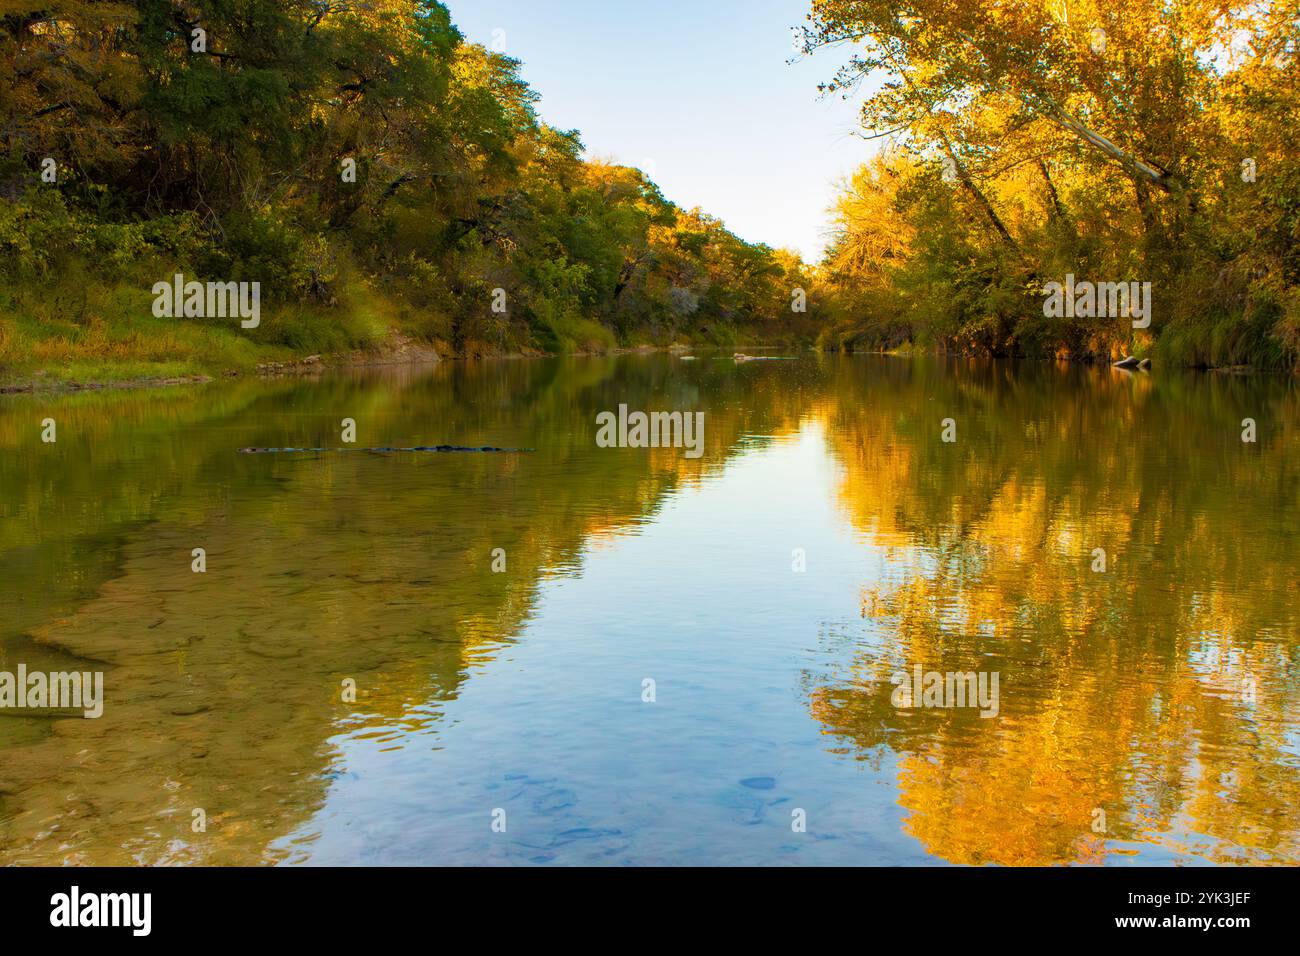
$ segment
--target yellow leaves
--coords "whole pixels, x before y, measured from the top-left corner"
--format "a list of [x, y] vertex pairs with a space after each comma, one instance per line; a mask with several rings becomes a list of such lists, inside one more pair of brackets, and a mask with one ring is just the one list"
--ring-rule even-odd
[[900, 153], [883, 153], [859, 169], [842, 189], [834, 204], [834, 238], [831, 267], [834, 272], [858, 278], [881, 274], [889, 265], [898, 265], [909, 256], [914, 229], [896, 207], [894, 202], [897, 189], [916, 168]]

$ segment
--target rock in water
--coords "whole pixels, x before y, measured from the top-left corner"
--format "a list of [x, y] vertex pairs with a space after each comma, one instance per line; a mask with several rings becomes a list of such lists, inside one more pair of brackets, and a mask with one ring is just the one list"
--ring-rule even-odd
[[1131, 369], [1136, 367], [1140, 364], [1138, 359], [1132, 356], [1128, 356], [1123, 359], [1113, 363], [1113, 367], [1125, 369]]

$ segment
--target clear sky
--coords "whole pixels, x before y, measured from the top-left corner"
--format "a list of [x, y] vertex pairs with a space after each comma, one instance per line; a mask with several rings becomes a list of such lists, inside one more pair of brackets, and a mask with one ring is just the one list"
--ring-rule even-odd
[[868, 158], [875, 146], [858, 137], [857, 102], [818, 98], [817, 83], [833, 75], [841, 51], [826, 51], [788, 66], [794, 53], [791, 28], [804, 23], [808, 0], [444, 0], [465, 37], [523, 60], [523, 76], [541, 96], [539, 115], [554, 127], [579, 130], [590, 155], [642, 168], [659, 184], [666, 197], [684, 207], [698, 206], [718, 217], [743, 239], [796, 249], [812, 262], [821, 254], [835, 184]]

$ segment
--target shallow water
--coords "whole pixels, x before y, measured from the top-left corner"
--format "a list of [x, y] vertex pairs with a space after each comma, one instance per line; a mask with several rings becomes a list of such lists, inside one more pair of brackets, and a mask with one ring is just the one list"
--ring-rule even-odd
[[[0, 863], [1007, 864], [1300, 862], [1300, 637], [1296, 571], [1300, 557], [1300, 399], [1291, 380], [894, 358], [809, 356], [782, 363], [657, 356], [467, 363], [343, 373], [312, 381], [238, 381], [193, 388], [0, 398], [0, 670], [103, 670], [107, 703], [99, 720], [0, 709]], [[618, 408], [705, 411], [705, 450], [597, 448], [595, 416]], [[968, 708], [894, 707], [892, 675], [922, 670], [999, 675], [997, 716]], [[460, 444], [529, 447], [533, 454], [235, 454], [241, 446], [338, 446], [341, 419], [357, 420], [357, 446]], [[206, 549], [207, 573], [191, 572], [192, 548]], [[44, 418], [57, 420], [57, 443], [40, 441]], [[1257, 420], [1258, 441], [1241, 441], [1244, 417]]]

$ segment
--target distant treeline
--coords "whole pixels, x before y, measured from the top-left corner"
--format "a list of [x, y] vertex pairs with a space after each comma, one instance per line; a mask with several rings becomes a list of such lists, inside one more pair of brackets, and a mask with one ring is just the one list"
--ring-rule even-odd
[[648, 342], [790, 340], [815, 336], [814, 314], [792, 310], [792, 290], [812, 283], [796, 255], [741, 241], [711, 215], [674, 206], [640, 170], [584, 159], [579, 134], [543, 124], [516, 60], [463, 40], [443, 4], [429, 0], [237, 0], [82, 2], [6, 2], [0, 14], [0, 354], [55, 362], [92, 353], [105, 359], [141, 355], [159, 363], [207, 348], [230, 362], [253, 353], [222, 339], [200, 340], [174, 322], [165, 328], [149, 324], [150, 286], [179, 272], [207, 280], [260, 282], [265, 320], [251, 331], [226, 322], [210, 333], [300, 351], [377, 346], [392, 328], [464, 355], [489, 351], [597, 349]]
[[[911, 0], [814, 0], [804, 35], [806, 52], [839, 47], [842, 67], [826, 87], [833, 94], [864, 96], [863, 127], [889, 145], [847, 185], [838, 203], [835, 239], [824, 268], [835, 317], [823, 341], [844, 348], [937, 347], [956, 351], [1100, 358], [1135, 352], [1175, 364], [1294, 367], [1300, 347], [1300, 4], [1288, 0]], [[1152, 283], [1150, 328], [1093, 307], [1045, 315], [1044, 287], [1072, 276], [1084, 283]]]

